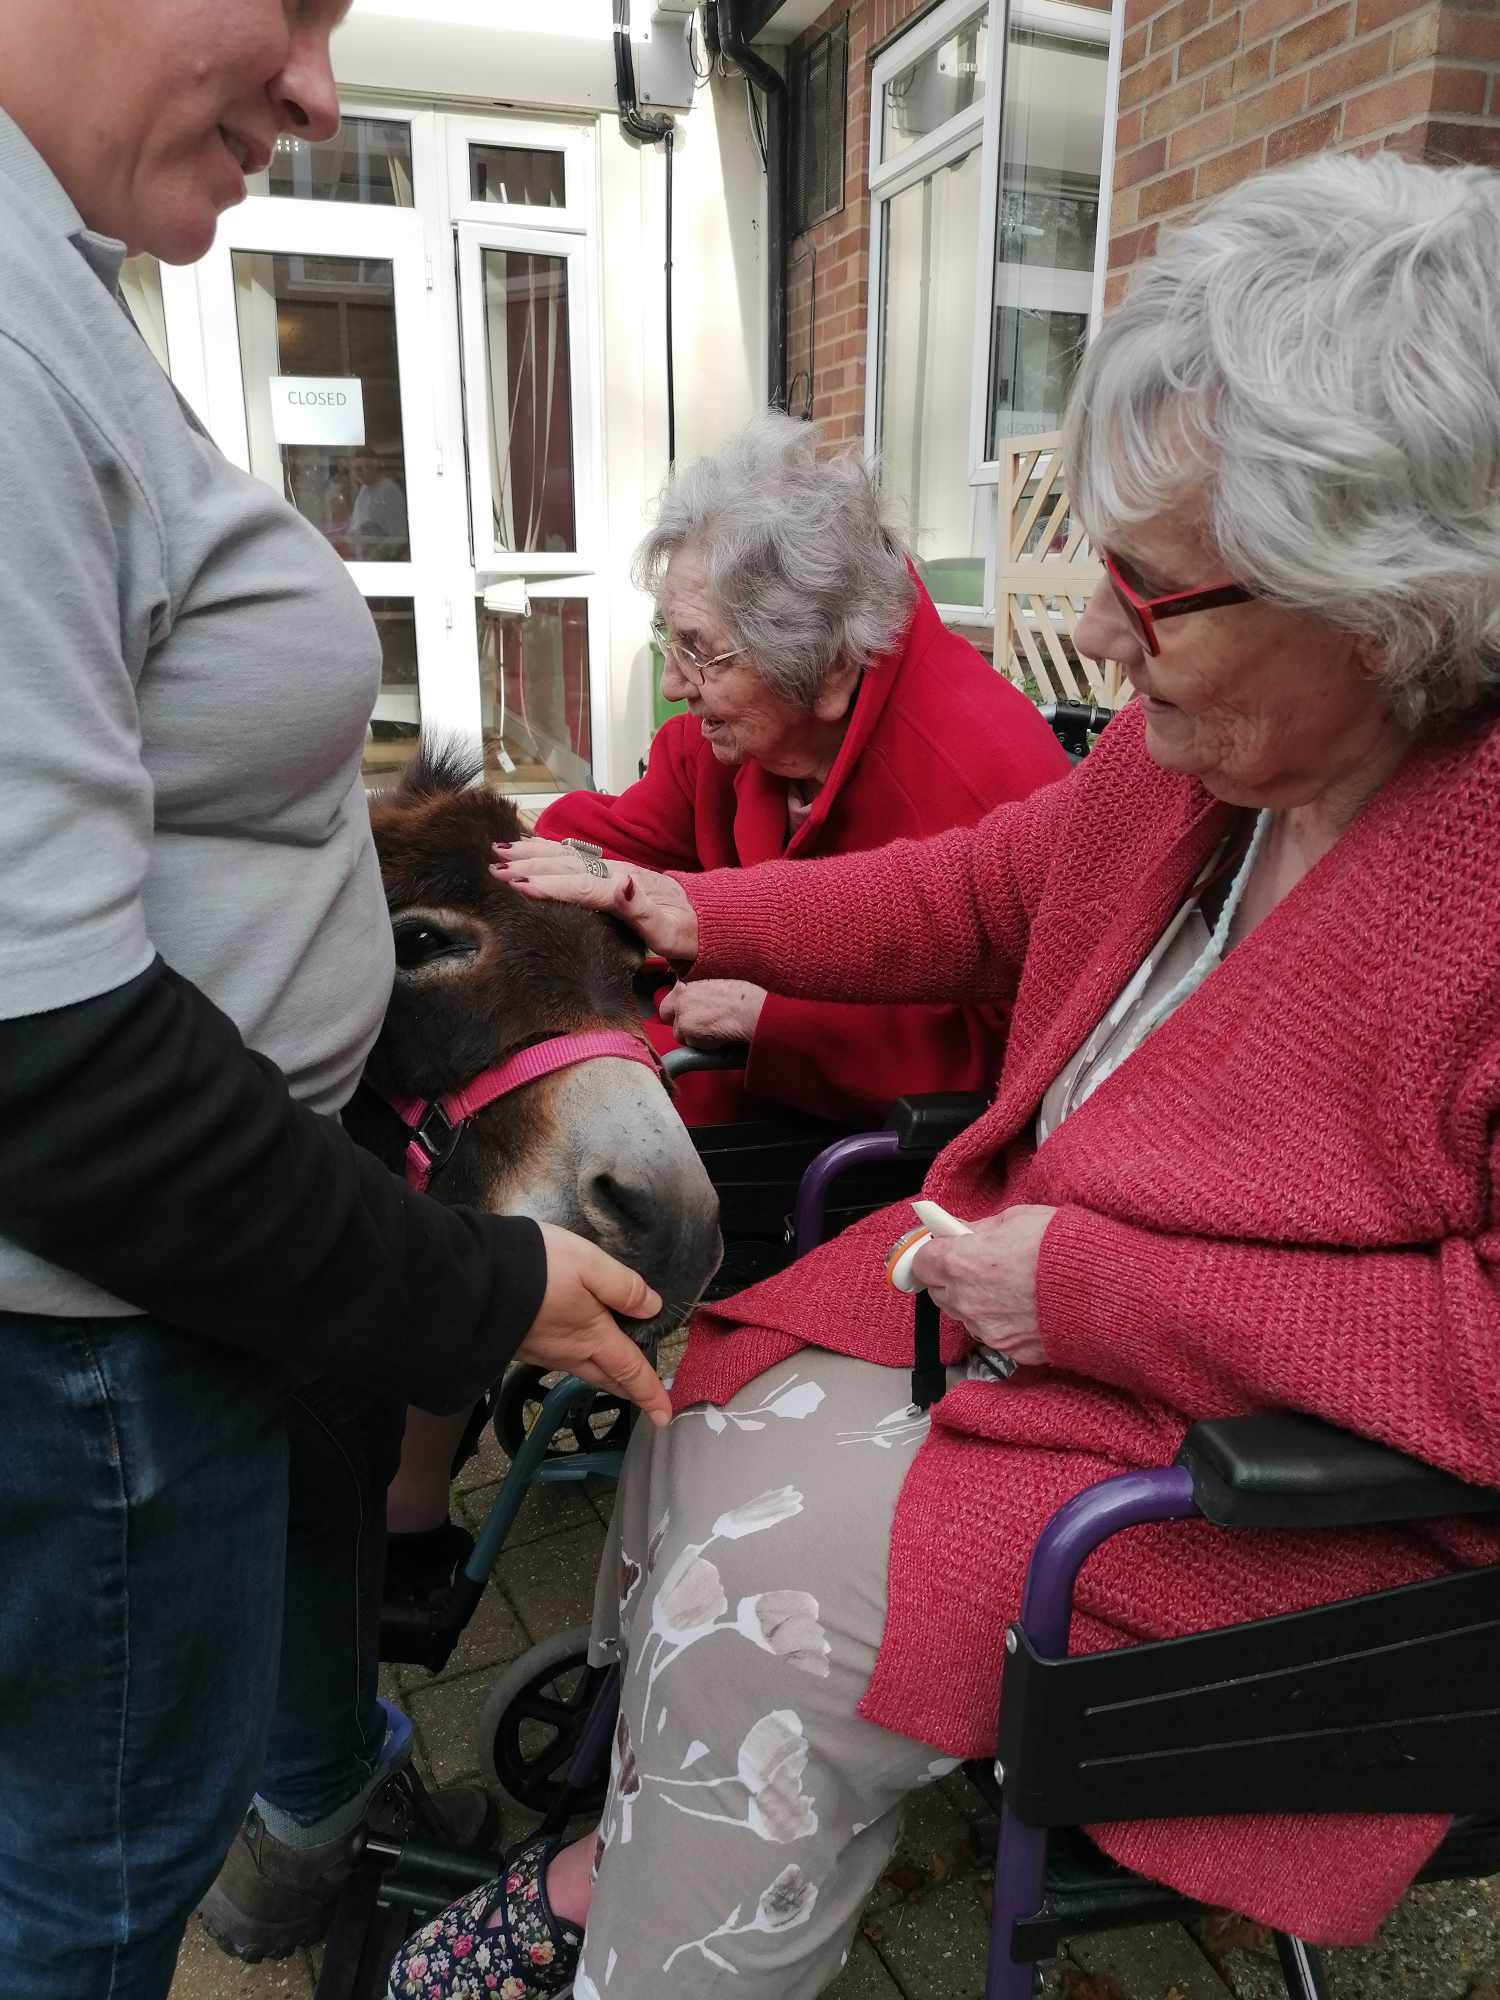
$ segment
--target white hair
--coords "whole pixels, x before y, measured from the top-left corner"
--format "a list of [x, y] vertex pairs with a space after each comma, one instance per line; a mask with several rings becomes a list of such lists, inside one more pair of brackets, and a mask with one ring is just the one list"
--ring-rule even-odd
[[1475, 708], [1500, 694], [1500, 175], [1475, 167], [1432, 168], [1385, 152], [1365, 159], [1325, 154], [1239, 184], [1172, 236], [1088, 349], [1073, 387], [1063, 453], [1080, 518], [1097, 542], [1182, 504], [1201, 510], [1205, 532], [1231, 573], [1266, 599], [1317, 615], [1362, 640], [1364, 656], [1408, 726]]
[[757, 416], [716, 452], [674, 472], [660, 496], [657, 521], [636, 552], [631, 572], [638, 587], [657, 594], [672, 554], [691, 543], [703, 562], [709, 592], [727, 629], [775, 692], [806, 708], [815, 701], [830, 671], [843, 662], [864, 666], [894, 647], [911, 615], [916, 596], [902, 547], [882, 519], [880, 500], [869, 472], [856, 457], [818, 458], [816, 428], [772, 409]]

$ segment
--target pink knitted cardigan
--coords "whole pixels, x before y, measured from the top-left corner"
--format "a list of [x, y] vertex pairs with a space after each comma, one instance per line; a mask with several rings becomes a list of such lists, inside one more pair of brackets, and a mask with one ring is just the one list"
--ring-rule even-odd
[[[949, 1391], [903, 1485], [892, 1534], [887, 1628], [861, 1714], [960, 1756], [991, 1752], [1005, 1623], [1017, 1611], [1025, 1556], [1045, 1518], [1080, 1488], [1123, 1469], [1170, 1463], [1189, 1420], [1276, 1406], [1313, 1412], [1478, 1482], [1500, 1484], [1500, 1239], [1492, 1193], [1500, 1082], [1500, 723], [1470, 728], [1415, 750], [1332, 851], [1123, 1066], [1036, 1151], [1031, 1138], [1042, 1093], [1139, 964], [1224, 830], [1229, 812], [1195, 782], [1158, 770], [1145, 753], [1141, 718], [1128, 708], [1073, 775], [961, 831], [845, 857], [685, 877], [701, 926], [696, 976], [739, 976], [807, 998], [1003, 1005], [1012, 1015], [995, 1104], [932, 1165], [926, 1192], [968, 1219], [1020, 1202], [1056, 1204], [1038, 1267], [1039, 1321], [1051, 1366]], [[1082, 1572], [1072, 1643], [1079, 1651], [1224, 1625], [1500, 1559], [1500, 1531], [1485, 1523], [1331, 1533], [1229, 1532], [1196, 1522], [1137, 1529], [1106, 1546]], [[1134, 1822], [1091, 1830], [1109, 1854], [1158, 1879], [1319, 1942], [1368, 1936], [1443, 1834], [1439, 1817], [1324, 1817]], [[911, 1365], [911, 1307], [883, 1285], [882, 1254], [910, 1217], [903, 1204], [851, 1229], [790, 1270], [698, 1315], [673, 1391], [677, 1407], [724, 1400], [807, 1343], [899, 1368]], [[860, 1508], [857, 1454], [850, 1454], [848, 1509]], [[946, 1325], [948, 1358], [963, 1351], [962, 1330]]]

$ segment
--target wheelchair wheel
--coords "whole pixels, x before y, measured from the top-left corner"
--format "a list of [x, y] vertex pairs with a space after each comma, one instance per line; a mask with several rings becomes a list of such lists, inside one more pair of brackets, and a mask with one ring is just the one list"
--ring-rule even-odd
[[[480, 1765], [491, 1764], [503, 1798], [527, 1811], [545, 1816], [562, 1798], [566, 1768], [609, 1670], [587, 1664], [588, 1626], [579, 1626], [539, 1643], [501, 1672], [489, 1692], [479, 1722], [478, 1746]], [[607, 1762], [597, 1781], [574, 1798], [578, 1814], [597, 1814], [603, 1806], [608, 1780]]]
[[[622, 1449], [627, 1441], [630, 1406], [620, 1397], [598, 1390], [563, 1422], [547, 1446], [547, 1458], [570, 1457], [579, 1453]], [[561, 1373], [525, 1364], [509, 1370], [495, 1398], [493, 1425], [497, 1442], [508, 1457], [515, 1459], [542, 1407], [547, 1391], [564, 1378]]]

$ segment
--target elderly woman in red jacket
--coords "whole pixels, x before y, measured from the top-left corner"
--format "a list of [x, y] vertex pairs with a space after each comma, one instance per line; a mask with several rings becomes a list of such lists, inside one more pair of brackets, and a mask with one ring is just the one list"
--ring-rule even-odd
[[[763, 413], [713, 454], [677, 472], [663, 493], [657, 523], [636, 553], [636, 581], [658, 601], [663, 694], [688, 706], [656, 735], [645, 777], [618, 797], [580, 792], [558, 799], [538, 821], [539, 834], [591, 842], [607, 855], [653, 868], [698, 871], [851, 852], [964, 825], [1066, 773], [1067, 758], [1031, 703], [943, 623], [883, 520], [871, 476], [857, 459], [819, 459], [815, 429], [774, 411]], [[691, 979], [665, 985], [651, 1034], [659, 1049], [749, 1044], [743, 1089], [738, 1075], [694, 1074], [678, 1080], [676, 1106], [690, 1125], [736, 1118], [749, 1097], [841, 1122], [880, 1123], [892, 1099], [906, 1091], [989, 1089], [1000, 1067], [1004, 1008], [956, 1003], [865, 1005], [795, 997], [746, 979]], [[452, 1458], [464, 1424], [412, 1412], [388, 1506], [388, 1588], [398, 1597], [445, 1584], [472, 1541], [448, 1516]]]
[[[1500, 1245], [1494, 1176], [1500, 1066], [1500, 177], [1379, 157], [1315, 159], [1222, 196], [1145, 268], [1082, 362], [1063, 445], [1075, 502], [1109, 568], [1076, 633], [1083, 650], [1122, 661], [1138, 695], [1069, 780], [947, 835], [808, 865], [679, 878], [618, 866], [595, 878], [567, 850], [525, 843], [495, 863], [522, 890], [615, 909], [672, 961], [821, 999], [987, 1003], [1011, 1010], [996, 1102], [933, 1166], [925, 1191], [973, 1229], [923, 1248], [913, 1270], [942, 1306], [950, 1388], [926, 1420], [906, 1406], [912, 1319], [880, 1268], [901, 1219], [890, 1210], [695, 1321], [669, 1430], [632, 1446], [596, 1602], [595, 1647], [625, 1664], [613, 1783], [597, 1843], [522, 1849], [497, 1884], [447, 1914], [416, 1952], [481, 1940], [515, 2000], [542, 1989], [514, 1953], [529, 1924], [584, 2000], [613, 1991], [811, 2000], [835, 1973], [911, 1791], [961, 1757], [990, 1752], [1004, 1633], [1039, 1526], [1065, 1499], [1107, 1474], [1169, 1462], [1191, 1420], [1278, 1406], [1310, 1412], [1478, 1482], [1500, 1485]], [[1073, 1641], [1083, 1649], [1178, 1634], [1500, 1559], [1496, 1526], [1473, 1519], [1305, 1536], [1149, 1526], [1108, 1544], [1082, 1571]], [[1323, 1942], [1367, 1936], [1439, 1840], [1443, 1822], [1419, 1816], [1121, 1823], [1092, 1830], [1106, 1852], [1193, 1895]], [[462, 1984], [413, 1985], [407, 1958], [391, 1991], [444, 1997]], [[998, 1352], [1021, 1365], [1007, 1382], [981, 1364]]]
[[[656, 735], [645, 776], [621, 795], [570, 793], [542, 813], [538, 834], [593, 842], [607, 855], [657, 870], [697, 871], [847, 853], [974, 823], [991, 809], [1066, 773], [1066, 758], [1030, 703], [942, 621], [886, 525], [870, 475], [856, 459], [820, 459], [812, 427], [772, 410], [671, 479], [635, 564], [636, 582], [657, 600], [663, 695], [688, 706]], [[657, 1046], [750, 1044], [744, 1088], [751, 1096], [843, 1122], [876, 1122], [904, 1091], [988, 1088], [998, 1070], [1004, 1016], [994, 1008], [948, 1004], [864, 1005], [791, 997], [754, 981], [692, 978], [665, 993]], [[736, 1114], [740, 1093], [721, 1076], [683, 1078], [678, 1105], [690, 1124]]]

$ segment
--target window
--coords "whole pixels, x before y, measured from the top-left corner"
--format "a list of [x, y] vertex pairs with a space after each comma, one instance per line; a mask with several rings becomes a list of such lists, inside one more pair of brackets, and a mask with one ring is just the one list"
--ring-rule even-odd
[[411, 128], [407, 123], [357, 116], [345, 117], [335, 138], [316, 143], [284, 133], [278, 137], [270, 164], [262, 173], [247, 178], [247, 195], [411, 208], [414, 204]]
[[792, 181], [793, 235], [799, 235], [826, 216], [842, 208], [844, 201], [848, 35], [848, 15], [815, 41], [795, 67], [792, 85], [794, 131]]
[[[1007, 15], [950, 0], [880, 56], [873, 76], [871, 312], [867, 432], [926, 584], [940, 605], [978, 609], [991, 603], [998, 453], [1007, 438], [1055, 428], [1090, 324], [1098, 254], [1110, 16], [1073, 0], [1014, 0]], [[1003, 65], [991, 58], [991, 24], [1006, 21]]]
[[161, 271], [159, 261], [148, 253], [138, 253], [124, 259], [120, 270], [119, 289], [120, 296], [137, 328], [164, 372], [171, 372]]

